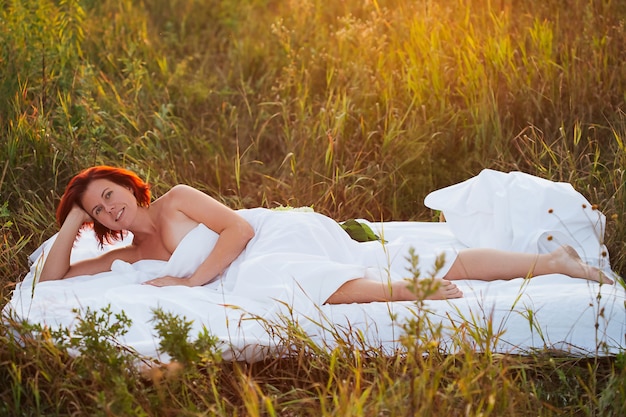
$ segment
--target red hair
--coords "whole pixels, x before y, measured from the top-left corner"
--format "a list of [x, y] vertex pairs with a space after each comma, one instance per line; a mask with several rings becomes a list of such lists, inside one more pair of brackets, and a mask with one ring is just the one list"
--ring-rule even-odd
[[[73, 206], [76, 205], [86, 211], [82, 204], [82, 198], [89, 184], [94, 180], [101, 179], [105, 179], [130, 189], [133, 193], [139, 206], [146, 207], [150, 205], [150, 194], [149, 185], [142, 180], [133, 172], [129, 170], [107, 166], [94, 166], [83, 171], [72, 178], [68, 184], [57, 208], [56, 214], [56, 218], [60, 226], [64, 223]], [[112, 230], [95, 221], [93, 221], [93, 228], [101, 247], [105, 242], [110, 243], [115, 240], [120, 240], [123, 236], [123, 231], [118, 231]], [[91, 223], [85, 223], [86, 226]]]

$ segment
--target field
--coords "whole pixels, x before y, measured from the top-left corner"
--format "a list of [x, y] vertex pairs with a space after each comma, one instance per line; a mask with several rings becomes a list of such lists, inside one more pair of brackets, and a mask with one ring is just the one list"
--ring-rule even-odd
[[[186, 183], [201, 189], [233, 208], [254, 207], [307, 206], [338, 220], [359, 217], [375, 220], [432, 220], [436, 216], [421, 204], [427, 192], [469, 178], [484, 168], [522, 171], [556, 181], [568, 181], [607, 216], [606, 242], [615, 272], [626, 276], [626, 3], [614, 0], [455, 1], [343, 0], [0, 0], [0, 305], [5, 305], [15, 283], [28, 272], [27, 256], [58, 229], [53, 214], [67, 181], [81, 169], [98, 163], [130, 167], [148, 181], [157, 197], [176, 183]], [[77, 341], [6, 320], [0, 326], [0, 415], [171, 416], [233, 415], [252, 416], [383, 416], [426, 415], [479, 416], [626, 415], [626, 352], [607, 358], [579, 358], [546, 351], [520, 356], [475, 353], [469, 345], [460, 355], [445, 355], [422, 331], [423, 323], [408, 323], [407, 353], [389, 358], [348, 345], [334, 351], [319, 351], [295, 330], [286, 336], [300, 352], [294, 359], [271, 360], [253, 365], [221, 362], [209, 336], [196, 346], [186, 341], [186, 323], [178, 317], [161, 317], [169, 329], [168, 344], [180, 347], [176, 363], [143, 371], [110, 341], [124, 330], [124, 317], [87, 316], [81, 324], [83, 355], [69, 356]]]

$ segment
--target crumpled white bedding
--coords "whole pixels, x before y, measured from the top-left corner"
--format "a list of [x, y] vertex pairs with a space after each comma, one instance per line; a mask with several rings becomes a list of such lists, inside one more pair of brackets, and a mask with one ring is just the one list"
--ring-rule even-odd
[[[402, 323], [418, 314], [428, 314], [431, 323], [444, 325], [441, 341], [451, 352], [455, 350], [455, 338], [466, 340], [478, 349], [521, 354], [533, 349], [554, 348], [583, 354], [606, 355], [626, 349], [626, 293], [621, 285], [605, 285], [555, 274], [528, 279], [456, 282], [465, 294], [463, 299], [424, 302], [427, 313], [410, 302], [328, 305], [322, 303], [345, 281], [364, 276], [395, 280], [408, 276], [406, 258], [411, 247], [418, 252], [422, 277], [431, 275], [436, 256], [444, 252], [446, 263], [435, 275], [444, 276], [459, 249], [468, 246], [488, 246], [527, 252], [544, 252], [561, 243], [572, 244], [585, 260], [610, 272], [610, 262], [602, 241], [605, 217], [567, 184], [549, 182], [526, 174], [486, 170], [469, 181], [431, 193], [424, 202], [431, 208], [444, 211], [446, 223], [408, 222], [368, 223], [387, 243], [352, 241], [334, 221], [316, 213], [257, 209], [239, 211], [255, 227], [256, 235], [243, 253], [219, 279], [202, 287], [154, 287], [140, 283], [161, 275], [187, 276], [208, 255], [218, 236], [201, 224], [186, 236], [168, 262], [145, 260], [131, 265], [117, 260], [110, 272], [34, 284], [50, 239], [31, 256], [32, 269], [17, 287], [2, 314], [37, 323], [71, 328], [77, 319], [73, 309], [96, 310], [109, 306], [113, 312], [124, 311], [132, 320], [131, 329], [119, 342], [146, 356], [168, 360], [160, 351], [152, 320], [155, 307], [193, 321], [192, 336], [205, 328], [220, 341], [224, 359], [254, 361], [282, 352], [281, 326], [294, 322], [320, 346], [331, 348], [347, 339], [392, 355], [401, 348]], [[99, 250], [92, 233], [84, 232], [72, 252], [73, 261], [96, 255]], [[483, 340], [472, 339], [471, 328], [492, 328], [494, 335]], [[130, 237], [116, 245], [129, 244]]]

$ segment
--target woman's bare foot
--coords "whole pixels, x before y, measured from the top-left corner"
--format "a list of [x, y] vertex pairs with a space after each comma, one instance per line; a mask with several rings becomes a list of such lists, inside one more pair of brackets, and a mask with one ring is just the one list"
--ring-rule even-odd
[[614, 284], [614, 281], [611, 279], [598, 268], [588, 265], [582, 260], [574, 248], [570, 246], [562, 246], [551, 253], [556, 266], [556, 270], [564, 274], [572, 277], [585, 279], [605, 284]]
[[444, 300], [464, 297], [462, 291], [451, 281], [444, 279], [432, 279], [430, 280], [421, 280], [417, 282], [418, 286], [418, 293], [426, 294], [422, 299], [431, 300]]

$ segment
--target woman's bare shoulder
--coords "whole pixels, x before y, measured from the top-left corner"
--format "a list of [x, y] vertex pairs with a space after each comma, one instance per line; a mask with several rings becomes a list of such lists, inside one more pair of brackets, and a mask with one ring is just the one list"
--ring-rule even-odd
[[208, 194], [196, 188], [183, 184], [178, 184], [173, 187], [154, 203], [161, 207], [158, 209], [167, 211], [176, 210], [180, 211], [199, 222], [203, 221], [195, 217], [195, 212], [212, 212], [218, 214], [228, 208]]
[[208, 197], [208, 195], [191, 186], [184, 184], [176, 184], [165, 193], [153, 202], [153, 206], [177, 205], [190, 203], [199, 198]]
[[232, 225], [248, 224], [245, 220], [234, 211], [208, 194], [193, 187], [181, 184], [173, 187], [158, 200], [158, 217], [162, 219], [166, 219], [169, 224], [177, 224], [177, 228], [188, 222], [202, 223], [217, 233], [221, 233], [226, 228]]

